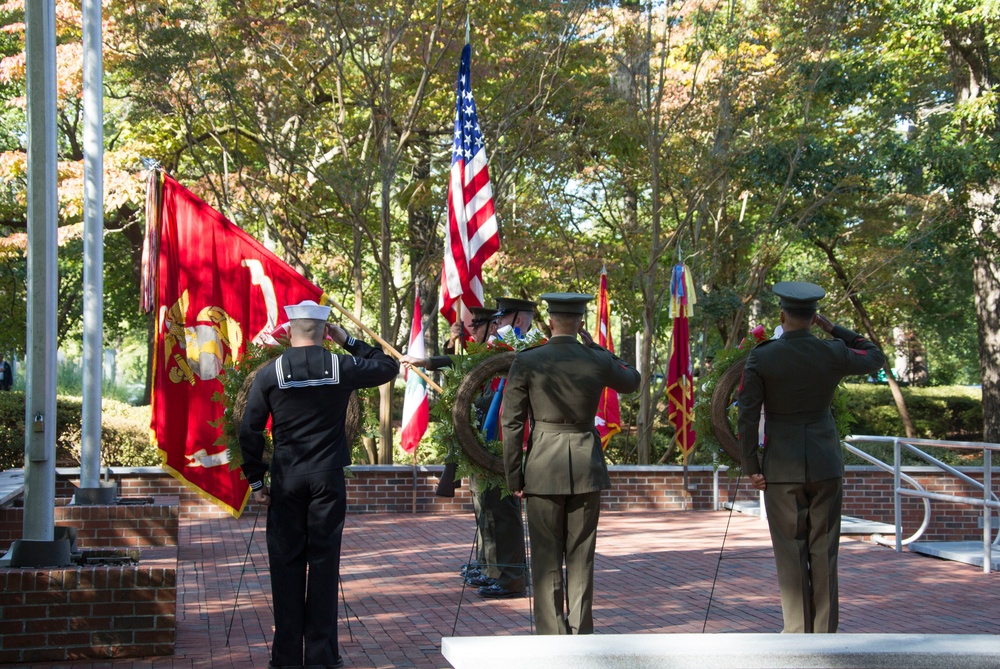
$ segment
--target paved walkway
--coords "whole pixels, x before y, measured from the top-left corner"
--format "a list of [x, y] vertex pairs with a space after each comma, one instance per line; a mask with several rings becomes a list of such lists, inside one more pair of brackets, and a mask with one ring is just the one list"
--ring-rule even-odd
[[[595, 624], [598, 634], [631, 633], [635, 634], [779, 632], [781, 619], [774, 566], [765, 525], [756, 517], [726, 512], [604, 513], [600, 524], [596, 566]], [[347, 668], [448, 668], [440, 652], [441, 637], [532, 633], [528, 598], [482, 601], [472, 589], [463, 590], [458, 568], [468, 559], [475, 529], [471, 515], [350, 515], [345, 535], [342, 576], [349, 616], [341, 621], [342, 650]], [[225, 640], [233, 614], [235, 593], [255, 516], [247, 514], [242, 519], [182, 520], [178, 570], [177, 638], [175, 655], [169, 657], [32, 665], [36, 668], [86, 667], [97, 669], [266, 667], [272, 627], [262, 514], [254, 538], [228, 647]], [[841, 552], [841, 632], [860, 633], [1000, 634], [1000, 574], [983, 574], [981, 568], [889, 549], [844, 537]]]

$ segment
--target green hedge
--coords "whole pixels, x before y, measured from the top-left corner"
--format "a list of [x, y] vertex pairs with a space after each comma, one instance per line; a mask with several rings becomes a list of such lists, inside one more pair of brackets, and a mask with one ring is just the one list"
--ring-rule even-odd
[[[962, 386], [946, 386], [926, 388], [900, 388], [918, 438], [964, 441], [981, 441], [983, 422], [981, 390]], [[868, 384], [852, 384], [846, 386], [847, 409], [855, 418], [852, 433], [857, 434], [884, 435], [904, 435], [904, 428], [888, 386]]]
[[[156, 449], [150, 444], [150, 407], [134, 407], [118, 401], [105, 398], [102, 404], [102, 466], [155, 466], [161, 463]], [[25, 396], [22, 391], [0, 392], [0, 470], [24, 467]], [[80, 451], [82, 400], [78, 397], [58, 396], [57, 401], [56, 430], [57, 466], [79, 466]]]
[[[983, 415], [980, 389], [963, 386], [944, 386], [927, 388], [905, 387], [901, 390], [918, 438], [939, 440], [976, 442], [982, 440]], [[884, 385], [852, 383], [842, 385], [838, 394], [852, 423], [848, 433], [856, 435], [903, 436], [905, 432], [889, 387]], [[935, 448], [930, 450], [931, 454], [949, 464], [974, 466], [982, 464], [979, 456], [972, 457], [960, 451]], [[889, 463], [894, 459], [892, 445], [871, 443], [863, 445], [863, 450]], [[699, 433], [699, 442], [690, 464], [712, 464], [712, 452], [702, 441]], [[904, 465], [927, 465], [925, 461], [904, 453]], [[851, 465], [869, 465], [867, 461], [848, 454], [844, 462]], [[699, 421], [700, 430], [709, 421]], [[708, 402], [699, 404], [699, 408], [706, 406]]]
[[[943, 386], [926, 388], [905, 387], [901, 389], [917, 438], [956, 441], [981, 441], [983, 425], [981, 389], [962, 386]], [[847, 409], [855, 419], [851, 432], [856, 435], [874, 435], [903, 436], [905, 431], [889, 387], [884, 385], [864, 384], [850, 384], [845, 387]], [[930, 448], [925, 450], [938, 459], [955, 466], [976, 466], [982, 464], [981, 454], [940, 448]], [[891, 465], [893, 459], [892, 444], [871, 443], [862, 445], [863, 450]], [[903, 452], [903, 465], [929, 465], [926, 461]], [[849, 464], [870, 464], [856, 456], [848, 455], [845, 461]]]

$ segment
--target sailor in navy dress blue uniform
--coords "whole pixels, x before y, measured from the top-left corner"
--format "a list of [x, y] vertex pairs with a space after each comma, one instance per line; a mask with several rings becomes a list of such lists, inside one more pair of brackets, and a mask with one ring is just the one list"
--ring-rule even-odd
[[[308, 301], [285, 308], [291, 327], [291, 347], [257, 373], [250, 391], [240, 431], [242, 467], [256, 501], [268, 505], [267, 538], [275, 627], [269, 667], [340, 667], [343, 663], [339, 653], [337, 600], [341, 541], [346, 513], [346, 493], [343, 468], [351, 463], [350, 447], [345, 438], [345, 417], [351, 391], [389, 382], [398, 375], [398, 363], [377, 348], [348, 336], [341, 327], [325, 322], [330, 309]], [[264, 429], [270, 417], [273, 451], [270, 466], [264, 462]], [[321, 346], [327, 331], [350, 355], [334, 354]], [[264, 476], [270, 471], [270, 488], [264, 484]]]

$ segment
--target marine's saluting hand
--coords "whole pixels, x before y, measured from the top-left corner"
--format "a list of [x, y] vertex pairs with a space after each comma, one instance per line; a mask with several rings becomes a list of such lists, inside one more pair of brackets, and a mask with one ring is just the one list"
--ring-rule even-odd
[[834, 326], [833, 322], [828, 318], [819, 313], [816, 313], [813, 319], [813, 323], [818, 326], [827, 333], [831, 333]]

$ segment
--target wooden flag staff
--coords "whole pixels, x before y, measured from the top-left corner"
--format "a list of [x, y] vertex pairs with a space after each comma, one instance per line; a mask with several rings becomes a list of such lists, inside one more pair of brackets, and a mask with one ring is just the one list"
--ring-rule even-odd
[[[403, 356], [398, 351], [361, 322], [348, 310], [333, 299], [328, 298], [327, 303], [341, 312], [351, 320], [356, 325], [376, 341], [388, 352], [398, 359]], [[423, 379], [432, 388], [438, 393], [442, 393], [443, 389], [430, 378], [421, 369], [414, 367], [409, 368]]]

